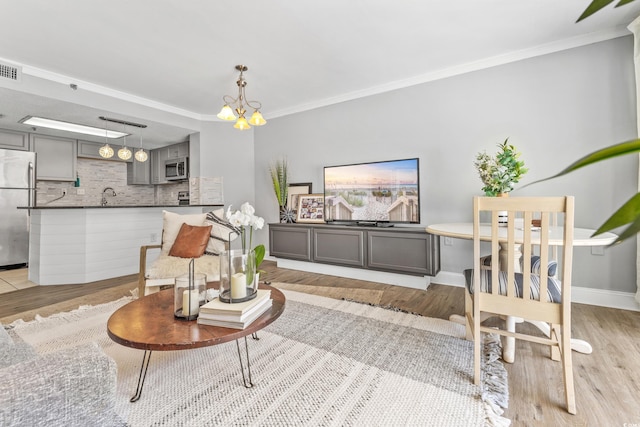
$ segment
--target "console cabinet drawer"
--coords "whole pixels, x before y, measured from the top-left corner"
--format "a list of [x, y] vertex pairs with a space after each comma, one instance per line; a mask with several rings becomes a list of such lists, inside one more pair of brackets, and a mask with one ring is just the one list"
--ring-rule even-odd
[[365, 256], [364, 245], [365, 241], [364, 232], [359, 230], [342, 230], [313, 228], [314, 244], [313, 260], [317, 262], [342, 265], [365, 268]]
[[270, 226], [269, 230], [270, 240], [270, 255], [272, 256], [285, 258], [304, 261], [312, 261], [311, 248], [312, 234], [312, 230], [308, 228], [294, 228]]

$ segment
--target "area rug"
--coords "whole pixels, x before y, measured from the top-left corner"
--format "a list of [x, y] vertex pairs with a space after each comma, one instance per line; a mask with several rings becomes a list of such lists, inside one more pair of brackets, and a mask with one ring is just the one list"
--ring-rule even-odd
[[128, 402], [135, 390], [143, 352], [116, 344], [107, 337], [106, 322], [112, 312], [129, 302], [130, 298], [25, 322], [17, 321], [10, 325], [16, 333], [41, 353], [72, 348], [79, 343], [95, 341], [117, 362], [118, 370], [116, 410], [130, 426], [314, 426], [460, 426], [509, 425], [509, 421], [501, 416], [500, 405], [505, 406], [507, 399], [506, 371], [498, 359], [500, 340], [490, 340], [485, 346], [482, 386], [474, 386], [472, 378], [473, 372], [472, 343], [463, 339], [465, 328], [452, 322], [428, 318], [358, 303], [333, 299], [284, 290], [287, 300], [284, 314], [272, 324], [258, 333], [259, 340], [249, 340], [254, 387], [249, 389], [243, 387], [236, 346], [233, 342], [206, 348], [181, 351], [154, 352], [141, 398], [136, 404]]

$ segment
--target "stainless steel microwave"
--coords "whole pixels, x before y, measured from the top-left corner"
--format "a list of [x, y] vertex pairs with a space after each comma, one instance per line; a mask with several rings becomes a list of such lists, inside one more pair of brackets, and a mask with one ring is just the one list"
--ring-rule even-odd
[[183, 158], [171, 159], [165, 161], [165, 176], [167, 180], [183, 180], [188, 179], [188, 157], [181, 157]]

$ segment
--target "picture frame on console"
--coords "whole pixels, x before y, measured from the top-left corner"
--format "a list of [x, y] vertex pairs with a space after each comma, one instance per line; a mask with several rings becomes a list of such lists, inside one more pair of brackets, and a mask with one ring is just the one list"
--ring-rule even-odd
[[296, 222], [305, 223], [325, 223], [324, 214], [324, 194], [307, 194], [298, 196], [298, 204], [296, 218]]
[[292, 210], [296, 216], [297, 212], [299, 197], [301, 195], [305, 195], [312, 194], [312, 183], [290, 183], [288, 186], [287, 209]]

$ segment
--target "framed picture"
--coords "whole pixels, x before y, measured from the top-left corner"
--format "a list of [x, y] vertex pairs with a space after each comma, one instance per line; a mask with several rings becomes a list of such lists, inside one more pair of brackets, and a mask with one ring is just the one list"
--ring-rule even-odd
[[324, 194], [308, 194], [306, 195], [299, 195], [298, 200], [298, 205], [296, 218], [296, 222], [305, 223], [324, 223]]
[[286, 207], [296, 213], [297, 211], [299, 194], [300, 195], [312, 194], [312, 183], [290, 183], [288, 187], [287, 205]]

